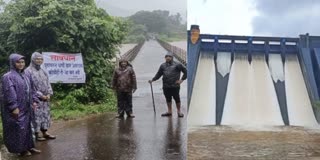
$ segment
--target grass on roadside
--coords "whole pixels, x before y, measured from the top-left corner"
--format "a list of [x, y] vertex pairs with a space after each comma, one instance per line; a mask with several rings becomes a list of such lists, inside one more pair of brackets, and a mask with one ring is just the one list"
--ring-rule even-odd
[[106, 103], [104, 104], [96, 104], [88, 105], [78, 104], [78, 106], [71, 110], [67, 108], [56, 107], [52, 107], [51, 111], [52, 119], [53, 120], [70, 120], [77, 119], [77, 118], [89, 115], [116, 111], [116, 105], [112, 103]]
[[76, 95], [72, 94], [67, 95], [61, 100], [57, 98], [53, 98], [51, 104], [51, 110], [52, 120], [70, 120], [89, 115], [94, 114], [109, 112], [113, 112], [117, 110], [116, 103], [116, 97], [112, 90], [107, 93], [109, 94], [107, 99], [103, 102], [99, 103], [95, 103], [83, 104], [78, 101], [76, 97]]

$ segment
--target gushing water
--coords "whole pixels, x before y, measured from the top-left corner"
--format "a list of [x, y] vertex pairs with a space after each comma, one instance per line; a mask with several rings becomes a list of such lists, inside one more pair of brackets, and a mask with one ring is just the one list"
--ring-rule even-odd
[[231, 68], [229, 83], [227, 89], [227, 93], [226, 97], [224, 110], [221, 123], [223, 125], [240, 125], [247, 124], [250, 120], [249, 114], [250, 108], [250, 88], [253, 86], [250, 86], [250, 66], [249, 64], [247, 55], [245, 55], [237, 54]]
[[282, 61], [281, 56], [280, 54], [269, 54], [269, 67], [273, 81], [276, 82], [280, 81], [283, 82], [285, 80], [284, 69]]
[[[273, 82], [277, 83], [282, 82], [286, 82], [285, 89], [286, 95], [287, 105], [290, 125], [303, 126], [308, 126], [315, 127], [317, 124], [308, 95], [297, 56], [287, 56], [286, 61], [284, 66], [280, 54], [269, 54], [269, 68], [267, 64], [264, 56], [257, 55], [253, 55], [251, 64], [249, 63], [247, 54], [235, 54], [235, 59], [231, 65], [231, 53], [218, 53], [216, 64], [218, 74], [225, 76], [230, 73], [228, 86], [221, 123], [223, 125], [255, 127], [280, 126], [284, 125], [277, 96]], [[213, 54], [205, 53], [201, 53], [200, 56], [195, 80], [193, 92], [190, 103], [190, 107], [188, 119], [188, 126], [214, 125], [216, 115], [215, 110], [216, 86], [215, 63], [213, 58]]]
[[310, 127], [317, 126], [317, 122], [314, 115], [312, 108], [311, 102], [310, 101], [302, 74], [300, 66], [298, 59], [296, 55], [291, 55], [286, 57], [285, 69], [286, 93], [287, 94], [288, 112], [290, 125], [302, 126], [306, 126]]
[[251, 65], [252, 73], [251, 71], [252, 76], [251, 83], [252, 83], [251, 90], [251, 98], [252, 103], [251, 108], [251, 116], [252, 118], [249, 124], [253, 124], [257, 126], [271, 126], [284, 125], [281, 115], [280, 109], [277, 97], [269, 70], [265, 60], [265, 56], [254, 56]]
[[266, 64], [264, 56], [253, 56], [251, 66], [249, 63], [246, 55], [236, 55], [235, 61], [232, 66], [228, 89], [227, 94], [224, 114], [222, 120], [222, 124], [227, 125], [261, 126], [269, 126], [282, 125], [284, 124], [281, 117], [281, 114], [277, 100], [275, 91], [267, 64]]
[[229, 52], [218, 52], [217, 57], [216, 64], [217, 62], [217, 70], [219, 74], [224, 77], [225, 76], [229, 73], [230, 73], [231, 61], [231, 53]]
[[199, 60], [193, 88], [193, 92], [191, 97], [188, 116], [188, 126], [207, 125], [215, 125], [215, 96], [215, 67], [213, 55], [209, 53], [200, 53], [200, 57]]

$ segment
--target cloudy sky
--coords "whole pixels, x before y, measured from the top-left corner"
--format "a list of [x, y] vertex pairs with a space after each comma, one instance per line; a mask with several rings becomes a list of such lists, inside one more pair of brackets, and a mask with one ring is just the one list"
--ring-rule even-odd
[[192, 24], [199, 24], [202, 33], [238, 35], [252, 35], [275, 36], [285, 36], [296, 37], [300, 34], [310, 33], [312, 35], [320, 35], [320, 0], [222, 0], [188, 0], [188, 27]]

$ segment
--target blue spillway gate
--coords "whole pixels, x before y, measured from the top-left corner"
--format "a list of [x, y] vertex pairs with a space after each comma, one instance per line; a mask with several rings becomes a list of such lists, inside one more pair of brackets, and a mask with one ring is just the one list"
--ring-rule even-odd
[[[296, 54], [298, 57], [303, 75], [311, 102], [313, 103], [319, 101], [320, 85], [320, 37], [305, 35], [301, 35], [297, 38], [281, 37], [266, 37], [244, 36], [213, 35], [205, 34], [197, 34], [199, 26], [193, 24], [188, 32], [188, 106], [190, 103], [191, 96], [192, 94], [194, 81], [200, 55], [201, 51], [203, 53], [210, 54], [216, 60], [218, 52], [231, 52], [232, 62], [235, 54], [243, 53], [248, 54], [248, 60], [250, 63], [252, 59], [251, 57], [256, 54], [263, 55], [268, 63], [269, 54], [281, 54], [282, 61], [285, 62], [286, 55], [292, 54]], [[229, 77], [229, 75], [223, 77], [216, 73], [216, 123], [220, 125]], [[274, 85], [277, 95], [283, 120], [286, 125], [289, 125], [285, 88], [285, 82], [274, 82]], [[314, 112], [318, 123], [320, 119], [320, 109], [313, 107]]]

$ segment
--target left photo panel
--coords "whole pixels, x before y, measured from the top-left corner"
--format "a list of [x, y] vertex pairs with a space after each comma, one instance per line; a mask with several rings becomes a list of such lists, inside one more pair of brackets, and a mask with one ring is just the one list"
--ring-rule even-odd
[[172, 1], [166, 0], [156, 0], [151, 2], [147, 0], [72, 0], [65, 1], [46, 0], [0, 0], [0, 106], [1, 110], [0, 129], [0, 160], [14, 160], [26, 157], [31, 160], [103, 160], [114, 159], [129, 160], [138, 159], [167, 160], [187, 159], [187, 58], [187, 0], [181, 0]]

